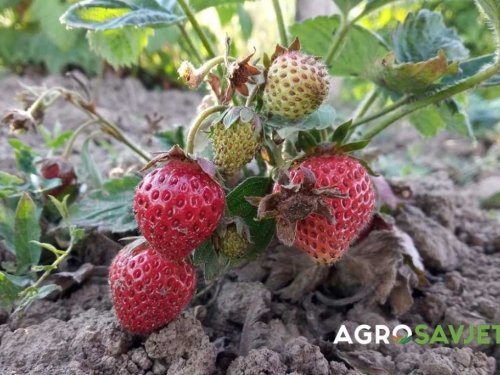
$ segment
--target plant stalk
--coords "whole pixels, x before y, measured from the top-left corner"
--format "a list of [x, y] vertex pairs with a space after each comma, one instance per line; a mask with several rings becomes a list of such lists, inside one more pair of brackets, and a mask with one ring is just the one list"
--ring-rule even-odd
[[363, 118], [354, 121], [352, 125], [352, 129], [366, 123], [383, 116], [388, 113], [406, 104], [410, 101], [410, 97], [408, 96], [404, 96], [392, 104], [388, 106], [383, 108], [379, 111]]
[[73, 150], [74, 144], [78, 136], [86, 129], [90, 126], [93, 125], [97, 124], [98, 122], [97, 120], [91, 119], [92, 120], [88, 120], [79, 126], [74, 132], [66, 145], [66, 146], [62, 155], [63, 159], [67, 159], [70, 157]]
[[459, 93], [474, 87], [484, 81], [487, 80], [500, 72], [500, 62], [497, 62], [474, 75], [462, 81], [455, 85], [427, 97], [421, 99], [397, 110], [388, 116], [387, 118], [368, 130], [363, 136], [364, 139], [368, 139], [372, 138], [396, 121], [420, 109], [448, 98]]
[[202, 112], [196, 117], [191, 126], [187, 138], [187, 145], [186, 150], [189, 154], [193, 154], [194, 150], [195, 139], [196, 135], [204, 120], [209, 116], [214, 113], [221, 112], [227, 109], [227, 106], [221, 105], [217, 105], [219, 106], [214, 106], [207, 109]]
[[192, 26], [207, 51], [208, 55], [213, 59], [216, 55], [215, 51], [203, 30], [198, 22], [189, 6], [185, 0], [177, 0], [177, 2], [182, 9], [186, 15]]
[[288, 41], [285, 24], [284, 21], [282, 9], [279, 0], [273, 0], [273, 4], [277, 19], [280, 38], [281, 44], [282, 46], [287, 47], [288, 45]]
[[198, 63], [202, 64], [204, 60], [197, 48], [195, 46], [191, 38], [187, 32], [183, 24], [179, 23], [177, 23], [177, 25], [187, 44], [190, 49], [192, 54], [194, 55], [198, 62]]
[[337, 58], [342, 49], [343, 43], [349, 32], [351, 25], [345, 16], [341, 14], [340, 26], [338, 30], [335, 34], [334, 39], [325, 59], [325, 64], [329, 67], [336, 58]]

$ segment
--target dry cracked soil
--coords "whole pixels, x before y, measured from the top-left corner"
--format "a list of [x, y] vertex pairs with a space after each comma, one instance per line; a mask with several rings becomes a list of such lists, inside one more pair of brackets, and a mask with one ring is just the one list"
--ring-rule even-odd
[[[414, 329], [418, 324], [427, 324], [431, 335], [436, 326], [461, 325], [500, 324], [500, 224], [479, 208], [476, 197], [468, 190], [458, 189], [444, 167], [434, 166], [429, 176], [388, 182], [395, 186], [403, 185], [414, 193], [412, 198], [391, 213], [390, 224], [372, 231], [367, 238], [351, 247], [345, 256], [332, 268], [318, 268], [300, 251], [274, 243], [258, 260], [232, 270], [204, 293], [194, 298], [182, 314], [164, 328], [148, 336], [133, 336], [122, 329], [113, 312], [107, 281], [107, 268], [121, 246], [103, 234], [95, 233], [78, 249], [61, 271], [85, 270], [81, 284], [71, 286], [62, 294], [36, 302], [23, 316], [12, 316], [0, 310], [0, 374], [75, 375], [93, 374], [194, 375], [226, 374], [231, 375], [374, 375], [385, 374], [418, 375], [479, 375], [500, 374], [500, 347], [494, 344], [493, 332], [488, 344], [448, 345], [407, 343], [333, 344], [334, 337], [344, 325], [351, 334], [360, 325], [385, 325], [391, 328], [403, 323]], [[102, 85], [99, 107], [139, 142], [146, 144], [149, 138], [144, 115], [156, 112], [165, 118], [161, 125], [166, 129], [188, 122], [202, 98], [196, 94], [176, 91], [146, 92], [136, 80], [107, 78]], [[22, 78], [10, 76], [0, 79], [0, 110], [15, 106], [14, 95], [19, 89], [19, 83], [51, 86], [55, 84], [72, 85], [65, 78]], [[49, 127], [57, 120], [69, 128], [75, 128], [84, 118], [62, 102], [48, 113], [44, 123]], [[8, 135], [7, 129], [0, 129], [0, 171], [13, 171], [14, 162], [6, 142]], [[123, 168], [134, 163], [133, 156], [123, 153], [119, 162]], [[41, 140], [39, 135], [20, 138], [35, 147]], [[110, 169], [111, 165], [102, 154], [102, 167]], [[0, 260], [9, 260], [9, 254], [0, 250]], [[199, 273], [198, 290], [203, 290], [205, 286]]]

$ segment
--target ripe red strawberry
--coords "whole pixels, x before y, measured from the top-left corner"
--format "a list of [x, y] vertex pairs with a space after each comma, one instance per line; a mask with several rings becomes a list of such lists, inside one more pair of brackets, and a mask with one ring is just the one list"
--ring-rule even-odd
[[43, 194], [46, 196], [51, 195], [56, 197], [63, 193], [66, 189], [68, 187], [74, 183], [77, 177], [74, 170], [72, 163], [62, 158], [54, 158], [50, 159], [47, 159], [42, 162], [40, 168], [40, 174], [46, 179], [61, 178], [61, 185], [55, 188], [48, 190]]
[[335, 155], [331, 156], [309, 157], [290, 171], [289, 176], [282, 174], [279, 181], [274, 188], [274, 193], [266, 197], [260, 202], [259, 213], [260, 218], [276, 216], [277, 222], [277, 234], [281, 241], [289, 246], [293, 244], [313, 257], [318, 263], [331, 264], [338, 260], [361, 231], [370, 221], [375, 202], [374, 191], [368, 175], [364, 168], [357, 160], [346, 155]]
[[[134, 202], [134, 211], [140, 229], [143, 235], [153, 248], [167, 258], [175, 260], [182, 260], [193, 250], [213, 233], [223, 213], [225, 205], [225, 197], [223, 189], [213, 178], [202, 169], [201, 161], [196, 161], [185, 156], [181, 157], [169, 154], [165, 165], [152, 171], [142, 181], [137, 187]], [[183, 152], [177, 148], [176, 153]]]
[[150, 333], [163, 326], [176, 317], [190, 301], [196, 284], [196, 276], [193, 266], [186, 261], [173, 262], [164, 258], [152, 249], [149, 244], [143, 243], [138, 245], [125, 247], [114, 260], [110, 269], [109, 278], [113, 304], [118, 318], [123, 326], [132, 333], [143, 334]]

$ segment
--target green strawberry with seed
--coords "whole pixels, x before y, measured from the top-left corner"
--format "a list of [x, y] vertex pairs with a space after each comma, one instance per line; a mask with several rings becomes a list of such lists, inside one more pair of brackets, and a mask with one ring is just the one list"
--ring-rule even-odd
[[231, 217], [221, 220], [217, 231], [218, 237], [216, 244], [219, 252], [228, 258], [235, 260], [241, 258], [248, 246], [251, 242], [250, 231], [245, 222], [240, 217]]
[[287, 49], [278, 45], [275, 52], [268, 63], [266, 83], [263, 94], [264, 107], [272, 114], [288, 119], [298, 119], [307, 116], [316, 111], [326, 98], [329, 90], [329, 77], [327, 67], [320, 62], [318, 57], [308, 55], [300, 52], [300, 43], [297, 38]]
[[235, 173], [252, 160], [254, 156], [261, 146], [263, 138], [261, 121], [258, 115], [251, 108], [245, 107], [232, 107], [223, 113], [212, 125], [210, 135], [213, 142], [214, 159], [214, 163], [220, 167], [224, 173], [231, 175]]

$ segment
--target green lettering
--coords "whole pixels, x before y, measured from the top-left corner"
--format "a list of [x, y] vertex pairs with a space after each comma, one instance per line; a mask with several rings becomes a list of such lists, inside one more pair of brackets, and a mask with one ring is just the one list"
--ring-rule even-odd
[[464, 344], [466, 345], [472, 343], [472, 342], [474, 339], [474, 326], [472, 325], [470, 325], [468, 329], [469, 329], [469, 333], [468, 337], [464, 340]]
[[422, 325], [417, 325], [415, 329], [415, 333], [417, 337], [414, 341], [416, 343], [420, 345], [428, 344], [429, 340], [429, 335], [425, 332], [428, 328], [427, 325], [421, 324]]
[[458, 331], [455, 331], [455, 329], [452, 325], [448, 325], [448, 328], [450, 332], [452, 338], [452, 342], [455, 344], [459, 344], [460, 343], [460, 339], [462, 335], [464, 328], [463, 324], [458, 327]]
[[438, 325], [435, 330], [431, 338], [430, 343], [430, 344], [441, 343], [445, 344], [449, 344], [449, 341], [446, 335], [442, 326], [440, 325]]
[[477, 328], [477, 343], [480, 344], [490, 344], [489, 332], [490, 326], [491, 325], [478, 325]]
[[500, 325], [493, 325], [492, 324], [491, 329], [495, 331], [495, 344], [499, 345], [500, 343]]

